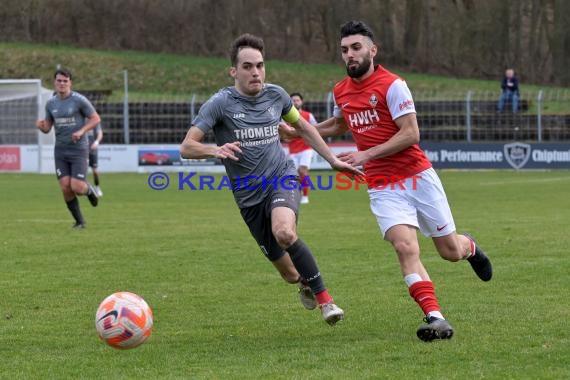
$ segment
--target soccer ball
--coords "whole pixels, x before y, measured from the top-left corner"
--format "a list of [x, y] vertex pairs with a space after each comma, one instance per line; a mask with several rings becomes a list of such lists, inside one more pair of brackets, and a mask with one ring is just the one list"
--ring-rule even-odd
[[142, 297], [130, 292], [117, 292], [104, 299], [99, 306], [96, 313], [96, 327], [98, 335], [104, 342], [113, 347], [120, 349], [130, 349], [138, 346], [145, 342], [152, 332], [153, 322], [153, 317], [152, 310]]

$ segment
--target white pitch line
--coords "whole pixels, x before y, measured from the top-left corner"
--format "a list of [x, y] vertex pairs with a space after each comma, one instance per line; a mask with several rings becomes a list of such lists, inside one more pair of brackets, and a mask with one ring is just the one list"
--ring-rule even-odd
[[498, 182], [500, 181], [495, 181], [480, 183], [480, 185], [487, 186], [505, 185], [516, 184], [520, 184], [543, 183], [553, 182], [566, 181], [570, 181], [570, 176], [566, 177], [560, 177], [548, 178], [536, 179], [516, 180], [504, 181]]
[[[11, 221], [19, 223], [36, 223], [55, 224], [69, 222], [70, 220], [68, 219], [18, 219], [14, 219]], [[71, 218], [71, 222], [73, 222], [73, 220]]]

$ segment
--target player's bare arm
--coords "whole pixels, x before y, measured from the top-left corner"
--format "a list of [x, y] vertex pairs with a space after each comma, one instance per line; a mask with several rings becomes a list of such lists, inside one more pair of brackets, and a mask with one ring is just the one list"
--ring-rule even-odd
[[352, 165], [337, 158], [332, 152], [319, 133], [316, 128], [300, 116], [297, 121], [292, 123], [291, 124], [303, 139], [330, 164], [332, 168], [338, 171], [361, 175], [365, 175], [361, 171]]
[[279, 124], [278, 131], [281, 139], [286, 140], [288, 140], [292, 138], [299, 137], [295, 129], [284, 122], [280, 122]]
[[181, 145], [180, 150], [181, 157], [187, 159], [213, 158], [226, 159], [230, 159], [236, 161], [238, 160], [237, 154], [241, 154], [240, 143], [238, 142], [227, 143], [222, 146], [212, 146], [201, 143], [204, 137], [204, 133], [199, 128], [192, 126], [189, 130], [184, 140]]
[[371, 160], [392, 155], [405, 149], [415, 144], [419, 143], [420, 137], [419, 129], [415, 113], [409, 113], [394, 120], [399, 129], [397, 133], [384, 143], [371, 148], [365, 151], [351, 152], [342, 153], [338, 155], [339, 159], [355, 166], [359, 166]]
[[[322, 137], [329, 137], [341, 135], [347, 132], [348, 128], [344, 119], [345, 118], [338, 118], [332, 117], [322, 122], [314, 125], [314, 126]], [[292, 127], [285, 123], [280, 123], [279, 127], [279, 131], [282, 138], [290, 139], [291, 138], [300, 137], [300, 135], [296, 129]]]
[[87, 119], [88, 120], [86, 124], [80, 129], [72, 134], [72, 140], [75, 142], [79, 141], [84, 134], [93, 129], [101, 122], [101, 118], [97, 112], [93, 112]]
[[332, 117], [324, 121], [315, 125], [315, 126], [319, 133], [323, 137], [329, 137], [341, 135], [348, 131], [348, 126], [347, 126], [344, 118], [342, 117], [340, 118]]
[[90, 148], [90, 150], [96, 150], [102, 140], [103, 136], [102, 128], [99, 128], [95, 139], [91, 145]]

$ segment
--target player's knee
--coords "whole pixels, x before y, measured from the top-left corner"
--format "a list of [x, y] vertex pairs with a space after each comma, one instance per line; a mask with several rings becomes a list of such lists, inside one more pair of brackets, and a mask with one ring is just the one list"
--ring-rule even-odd
[[76, 194], [83, 194], [86, 192], [86, 188], [84, 184], [83, 183], [79, 183], [73, 182], [70, 185], [70, 191]]
[[73, 192], [70, 182], [67, 182], [64, 181], [60, 182], [60, 188], [63, 194], [72, 194]]
[[405, 240], [399, 240], [401, 241], [396, 241], [392, 243], [393, 246], [397, 254], [401, 256], [408, 256], [415, 253], [413, 248], [416, 246], [409, 241]]
[[296, 233], [293, 228], [284, 225], [276, 228], [273, 233], [277, 241], [280, 246], [285, 248], [291, 246], [297, 239]]

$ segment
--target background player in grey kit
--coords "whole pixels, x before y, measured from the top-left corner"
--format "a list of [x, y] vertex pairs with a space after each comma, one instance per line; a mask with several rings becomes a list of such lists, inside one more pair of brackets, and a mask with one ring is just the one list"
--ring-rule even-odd
[[55, 144], [54, 153], [56, 173], [63, 196], [68, 208], [75, 220], [74, 228], [84, 228], [85, 224], [76, 195], [86, 195], [93, 207], [98, 205], [98, 198], [93, 187], [86, 182], [89, 146], [86, 133], [100, 123], [100, 117], [88, 99], [82, 95], [71, 90], [72, 82], [72, 73], [65, 69], [57, 69], [54, 75], [54, 83], [56, 94], [47, 102], [45, 119], [36, 121], [37, 128], [44, 133], [49, 133], [53, 126], [55, 133]]
[[[272, 262], [285, 281], [299, 285], [301, 302], [308, 309], [315, 309], [318, 305], [326, 322], [332, 325], [344, 317], [344, 312], [333, 301], [326, 288], [316, 262], [308, 246], [296, 235], [296, 223], [300, 194], [294, 163], [286, 155], [280, 145], [278, 126], [281, 118], [290, 123], [311, 146], [337, 170], [359, 174], [360, 171], [336, 158], [314, 128], [300, 116], [286, 91], [277, 85], [265, 84], [264, 44], [262, 39], [246, 33], [235, 40], [230, 51], [231, 65], [230, 73], [234, 80], [234, 86], [221, 89], [202, 106], [181, 146], [181, 157], [186, 158], [206, 158], [213, 157], [222, 159], [232, 185], [234, 197], [244, 220], [265, 256]], [[201, 144], [203, 137], [208, 131], [213, 131], [217, 146]], [[236, 182], [248, 176], [259, 179], [240, 187]], [[286, 176], [292, 181], [295, 189], [280, 185]], [[275, 179], [273, 185], [263, 187], [261, 178]]]
[[92, 169], [94, 184], [94, 188], [98, 197], [102, 197], [103, 193], [100, 187], [100, 177], [98, 169], [98, 149], [103, 137], [101, 122], [95, 128], [87, 132], [88, 138], [89, 151], [88, 162], [88, 166]]

